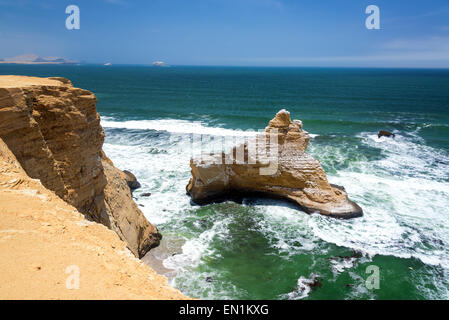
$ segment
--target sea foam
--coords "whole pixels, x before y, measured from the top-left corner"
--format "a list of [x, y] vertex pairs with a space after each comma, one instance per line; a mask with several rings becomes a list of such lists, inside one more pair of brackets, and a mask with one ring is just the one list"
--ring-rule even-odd
[[255, 134], [255, 130], [245, 130], [247, 131], [233, 129], [229, 129], [218, 127], [210, 127], [200, 121], [192, 121], [173, 119], [147, 120], [114, 121], [113, 118], [102, 118], [101, 123], [102, 126], [108, 128], [114, 128], [133, 129], [146, 130], [165, 131], [170, 133], [193, 134], [224, 136], [246, 136]]
[[[250, 205], [262, 216], [255, 218], [255, 228], [265, 234], [271, 246], [280, 253], [284, 253], [281, 258], [286, 259], [293, 255], [321, 250], [319, 242], [323, 241], [362, 252], [371, 257], [379, 254], [407, 258], [414, 257], [431, 266], [440, 266], [449, 271], [449, 184], [448, 180], [449, 158], [444, 152], [425, 145], [424, 141], [415, 133], [404, 135], [396, 131], [396, 139], [380, 138], [373, 132], [366, 132], [353, 137], [364, 147], [379, 151], [379, 156], [373, 160], [362, 155], [347, 166], [339, 167], [333, 165], [333, 161], [345, 161], [353, 145], [332, 146], [332, 157], [321, 161], [326, 165], [337, 169], [327, 176], [331, 182], [345, 186], [349, 196], [364, 208], [364, 217], [350, 220], [338, 220], [320, 215], [306, 215], [283, 203], [272, 200], [252, 200], [243, 204]], [[142, 184], [142, 188], [134, 192], [138, 203], [148, 219], [157, 225], [170, 225], [170, 230], [177, 230], [178, 234], [185, 234], [181, 253], [168, 258], [163, 262], [167, 268], [176, 270], [178, 276], [172, 281], [204, 298], [234, 297], [242, 294], [232, 282], [217, 284], [206, 283], [204, 274], [193, 272], [196, 267], [204, 263], [204, 259], [220, 253], [210, 247], [211, 242], [218, 237], [227, 237], [229, 218], [217, 218], [212, 227], [193, 237], [187, 235], [192, 231], [182, 221], [196, 217], [195, 208], [185, 194], [185, 187], [190, 177], [189, 164], [191, 153], [181, 151], [189, 147], [185, 139], [169, 139], [169, 133], [184, 134], [226, 135], [239, 136], [248, 132], [209, 126], [205, 123], [171, 119], [162, 120], [118, 121], [110, 119], [102, 120], [107, 136], [104, 150], [119, 168], [132, 170]], [[304, 298], [310, 293], [301, 283], [310, 277], [306, 275], [298, 280], [298, 289], [284, 298]], [[351, 271], [351, 264], [332, 264], [335, 274]], [[312, 152], [323, 156], [327, 155], [327, 145], [312, 144]], [[352, 297], [359, 297], [369, 295], [363, 287], [356, 287]], [[443, 285], [439, 293], [432, 296], [444, 296], [447, 291]], [[151, 197], [139, 197], [142, 192], [152, 192]], [[147, 130], [158, 132], [156, 135], [146, 135]], [[117, 128], [127, 129], [116, 133]]]

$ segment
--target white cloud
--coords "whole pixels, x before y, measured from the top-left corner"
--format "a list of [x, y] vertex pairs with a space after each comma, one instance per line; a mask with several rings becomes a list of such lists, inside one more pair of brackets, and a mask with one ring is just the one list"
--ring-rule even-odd
[[385, 44], [385, 49], [397, 50], [420, 51], [425, 51], [448, 52], [449, 50], [449, 37], [432, 36], [434, 37], [423, 38], [419, 39], [399, 39], [391, 41]]
[[247, 59], [232, 59], [234, 62], [258, 64], [287, 65], [332, 65], [336, 66], [341, 65], [353, 65], [362, 66], [366, 65], [387, 66], [392, 67], [396, 66], [423, 67], [440, 67], [449, 68], [449, 37], [439, 37], [435, 36], [421, 39], [398, 39], [385, 43], [378, 52], [372, 54], [360, 55], [327, 56], [311, 57], [304, 56], [294, 57], [290, 56], [284, 57], [263, 57]]

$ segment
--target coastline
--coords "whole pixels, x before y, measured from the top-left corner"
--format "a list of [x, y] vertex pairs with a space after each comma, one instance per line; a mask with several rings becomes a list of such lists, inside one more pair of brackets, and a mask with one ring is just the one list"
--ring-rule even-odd
[[148, 266], [157, 273], [162, 276], [166, 277], [169, 283], [176, 277], [177, 270], [168, 268], [162, 262], [169, 257], [179, 254], [182, 250], [182, 246], [186, 241], [176, 241], [172, 240], [168, 241], [163, 237], [159, 245], [148, 252], [145, 256], [141, 258], [141, 261]]
[[2, 274], [0, 278], [0, 299], [190, 299], [167, 284], [167, 278], [157, 273], [138, 259], [153, 247], [159, 245], [160, 235], [155, 227], [147, 221], [132, 198], [122, 172], [114, 166], [101, 149], [104, 136], [95, 107], [96, 97], [88, 91], [72, 87], [69, 80], [62, 78], [42, 78], [15, 76], [1, 76], [0, 81], [0, 113], [2, 120], [0, 128], [0, 259]]
[[[284, 102], [304, 120], [305, 129], [311, 133], [310, 153], [322, 163], [331, 183], [343, 185], [366, 210], [366, 216], [351, 221], [330, 220], [320, 216], [298, 213], [283, 202], [248, 199], [242, 204], [224, 203], [198, 207], [191, 205], [185, 193], [185, 185], [190, 177], [189, 152], [191, 145], [180, 140], [170, 141], [168, 136], [182, 132], [215, 135], [238, 133], [238, 128], [263, 127], [269, 119], [271, 104], [255, 113], [253, 107], [261, 100], [268, 101], [278, 90], [256, 90], [248, 108], [240, 108], [241, 119], [232, 118], [233, 110], [226, 105], [238, 105], [251, 89], [252, 82], [235, 72], [216, 95], [215, 69], [205, 72], [191, 88], [197, 115], [210, 114], [210, 118], [202, 117], [189, 118], [177, 106], [182, 105], [186, 90], [172, 91], [172, 83], [183, 89], [189, 84], [179, 74], [196, 75], [197, 69], [183, 70], [170, 76], [170, 84], [163, 81], [169, 75], [159, 74], [157, 69], [142, 68], [104, 69], [85, 67], [77, 78], [72, 68], [54, 67], [41, 69], [25, 68], [20, 72], [39, 76], [45, 73], [65, 75], [80, 87], [91, 89], [99, 98], [98, 107], [106, 137], [103, 149], [117, 167], [130, 170], [139, 178], [142, 188], [134, 192], [135, 200], [147, 218], [158, 226], [166, 241], [185, 239], [181, 254], [168, 257], [164, 263], [168, 267], [180, 270], [176, 276], [176, 287], [189, 296], [205, 299], [285, 299], [290, 292], [295, 298], [298, 279], [313, 279], [312, 273], [321, 276], [323, 287], [311, 291], [307, 299], [439, 299], [447, 297], [447, 228], [435, 226], [447, 220], [442, 214], [447, 206], [447, 160], [446, 143], [447, 123], [440, 115], [430, 116], [428, 110], [434, 112], [441, 103], [433, 106], [425, 98], [430, 92], [437, 96], [441, 90], [436, 88], [440, 74], [421, 73], [414, 79], [395, 71], [376, 72], [384, 81], [374, 82], [371, 96], [353, 79], [360, 73], [353, 71], [340, 73], [316, 71], [313, 78], [303, 84], [317, 97], [311, 100], [317, 107], [310, 110], [300, 91]], [[388, 105], [390, 100], [353, 100], [344, 88], [332, 88], [329, 82], [342, 75], [345, 83], [369, 97], [381, 94], [385, 84], [395, 89], [391, 96], [400, 104], [397, 111], [385, 114], [383, 107]], [[385, 275], [380, 288], [376, 293], [364, 291], [365, 269], [372, 264], [378, 265], [381, 270], [393, 270]], [[294, 93], [294, 77], [307, 74], [299, 70], [291, 70], [292, 76], [283, 74], [282, 86]], [[427, 83], [408, 100], [400, 99], [407, 88], [423, 81]], [[339, 103], [333, 97], [339, 95], [349, 105], [332, 111], [326, 102]], [[350, 265], [342, 257], [351, 257], [353, 249], [367, 255]], [[379, 129], [393, 130], [396, 139], [378, 138]], [[121, 81], [122, 90], [116, 90], [117, 79], [122, 79], [128, 72], [134, 81]], [[281, 74], [264, 71], [265, 79], [276, 79]], [[208, 105], [217, 96], [218, 115]], [[237, 82], [243, 91], [230, 91], [232, 82]], [[156, 107], [165, 103], [168, 109], [162, 114]], [[143, 81], [146, 74], [156, 78], [148, 83]], [[205, 89], [209, 99], [197, 99]], [[397, 76], [408, 81], [396, 84]], [[426, 119], [409, 113], [426, 114]], [[359, 116], [354, 119], [353, 110], [359, 110]], [[14, 73], [12, 66], [4, 73]], [[436, 286], [430, 290], [424, 283]], [[157, 91], [152, 91], [155, 85], [160, 85]], [[440, 97], [448, 97], [445, 90]], [[416, 108], [408, 107], [416, 101]], [[249, 76], [256, 71], [245, 71]], [[372, 75], [366, 71], [366, 80]], [[321, 92], [325, 86], [330, 92]], [[205, 281], [210, 275], [214, 281]], [[174, 100], [166, 101], [169, 94]], [[151, 192], [149, 197], [140, 195]]]
[[[135, 257], [113, 231], [100, 224], [86, 220], [81, 213], [44, 187], [38, 180], [30, 179], [18, 165], [14, 157], [7, 149], [5, 144], [0, 141], [0, 160], [2, 167], [0, 174], [0, 210], [2, 217], [0, 221], [0, 262], [2, 272], [0, 276], [0, 299], [16, 299], [187, 299], [179, 291], [168, 286], [166, 278], [158, 274]], [[79, 286], [69, 290], [70, 281], [75, 266], [79, 271]]]

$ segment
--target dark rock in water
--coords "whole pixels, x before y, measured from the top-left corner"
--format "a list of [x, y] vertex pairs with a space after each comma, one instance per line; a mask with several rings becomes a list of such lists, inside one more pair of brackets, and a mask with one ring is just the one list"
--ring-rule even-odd
[[[317, 288], [321, 288], [322, 286], [322, 282], [320, 278], [315, 275], [315, 276], [312, 277], [312, 279], [307, 279], [303, 281], [303, 285], [308, 287], [312, 290], [314, 290]], [[303, 290], [306, 288], [302, 288]]]
[[122, 171], [125, 175], [125, 179], [130, 189], [133, 190], [137, 189], [141, 187], [141, 185], [137, 180], [137, 179], [134, 175], [134, 174], [127, 170]]
[[213, 282], [214, 281], [213, 277], [209, 276], [207, 277], [206, 277], [205, 281], [208, 282]]
[[390, 137], [394, 138], [395, 136], [395, 134], [385, 130], [380, 130], [378, 134], [378, 138], [385, 136], [386, 137]]
[[147, 197], [151, 196], [151, 193], [143, 193], [139, 196], [143, 197]]
[[318, 278], [314, 278], [312, 282], [309, 284], [310, 288], [314, 289], [315, 288], [320, 288], [322, 287], [322, 283], [320, 279]]
[[348, 260], [352, 258], [361, 258], [363, 256], [362, 252], [356, 250], [352, 250], [352, 254], [348, 256], [343, 256], [341, 255], [335, 257], [345, 260]]
[[339, 255], [327, 258], [325, 259], [332, 261], [337, 261], [342, 260], [340, 261], [350, 262], [355, 261], [363, 257], [363, 255], [360, 251], [354, 250], [352, 250], [352, 254], [347, 256], [341, 255]]

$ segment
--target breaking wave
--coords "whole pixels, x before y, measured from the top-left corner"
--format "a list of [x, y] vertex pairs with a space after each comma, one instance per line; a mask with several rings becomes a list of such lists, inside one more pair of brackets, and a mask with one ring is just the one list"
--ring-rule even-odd
[[[449, 155], [444, 151], [427, 146], [417, 133], [396, 132], [396, 139], [380, 138], [373, 132], [364, 132], [352, 137], [313, 135], [314, 140], [309, 151], [320, 160], [328, 175], [330, 182], [345, 186], [351, 198], [364, 208], [364, 217], [350, 220], [338, 220], [320, 215], [309, 215], [303, 214], [283, 203], [275, 200], [247, 199], [240, 207], [251, 212], [251, 225], [248, 230], [260, 232], [266, 238], [270, 247], [278, 253], [280, 259], [288, 259], [296, 255], [329, 251], [322, 243], [332, 244], [362, 252], [370, 257], [381, 255], [418, 259], [427, 265], [442, 267], [447, 275], [449, 268]], [[183, 240], [181, 253], [165, 258], [163, 266], [176, 272], [171, 284], [183, 289], [186, 293], [196, 297], [215, 299], [247, 297], [244, 289], [230, 279], [224, 280], [224, 274], [204, 266], [208, 261], [221, 255], [219, 244], [228, 244], [231, 226], [236, 223], [232, 215], [212, 214], [202, 218], [203, 211], [192, 205], [185, 193], [185, 187], [190, 177], [189, 161], [191, 154], [180, 152], [188, 147], [184, 139], [168, 139], [167, 133], [236, 136], [249, 134], [243, 131], [209, 126], [205, 123], [171, 119], [160, 120], [118, 121], [108, 117], [101, 122], [107, 134], [104, 150], [119, 168], [132, 170], [143, 186], [134, 192], [138, 204], [148, 219], [164, 229], [164, 237]], [[292, 299], [305, 298], [311, 293], [307, 284], [312, 273], [299, 276], [296, 289], [279, 297]], [[356, 263], [352, 260], [348, 262], [332, 262], [330, 271], [336, 275], [346, 271], [354, 279], [358, 277], [351, 270]], [[428, 293], [429, 298], [447, 298], [447, 286], [435, 283], [438, 292]], [[373, 297], [360, 286], [354, 289], [353, 297]], [[206, 278], [220, 278], [221, 282], [207, 282]], [[151, 192], [151, 197], [140, 197], [144, 192]], [[426, 280], [417, 279], [417, 287]], [[216, 211], [213, 205], [207, 209]]]

